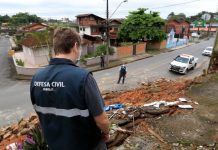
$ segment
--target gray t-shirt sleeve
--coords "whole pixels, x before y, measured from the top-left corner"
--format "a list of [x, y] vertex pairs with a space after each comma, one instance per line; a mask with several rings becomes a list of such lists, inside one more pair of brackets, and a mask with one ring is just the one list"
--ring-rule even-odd
[[92, 116], [97, 116], [103, 113], [104, 111], [104, 102], [99, 90], [99, 89], [95, 80], [91, 74], [89, 74], [86, 80], [85, 89], [85, 100], [90, 113], [91, 113]]

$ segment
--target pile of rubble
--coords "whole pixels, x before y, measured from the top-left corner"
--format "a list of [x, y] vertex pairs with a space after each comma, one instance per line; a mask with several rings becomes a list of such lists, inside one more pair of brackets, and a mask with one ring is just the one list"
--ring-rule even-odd
[[36, 114], [31, 114], [29, 118], [25, 119], [21, 119], [17, 124], [14, 124], [10, 126], [5, 127], [0, 129], [0, 149], [3, 150], [7, 148], [5, 147], [13, 143], [23, 143], [24, 140], [26, 135], [30, 132], [30, 130], [34, 129], [39, 123], [38, 116], [37, 118]]
[[[193, 102], [186, 98], [181, 98], [185, 95], [185, 91], [194, 81], [179, 82], [162, 79], [157, 81], [149, 83], [143, 83], [140, 88], [134, 90], [121, 92], [112, 92], [104, 94], [103, 97], [104, 97], [106, 106], [113, 106], [113, 104], [119, 104], [119, 106], [123, 106], [119, 109], [113, 109], [113, 107], [107, 111], [108, 116], [111, 122], [111, 139], [107, 144], [110, 149], [114, 147], [118, 146], [124, 142], [130, 135], [133, 135], [139, 132], [143, 133], [148, 132], [159, 139], [159, 140], [164, 142], [164, 140], [155, 133], [149, 126], [149, 120], [162, 115], [174, 115], [178, 113], [184, 112], [183, 108], [188, 109], [194, 108], [197, 103]], [[17, 124], [7, 127], [0, 129], [0, 149], [5, 149], [8, 144], [14, 143], [18, 143], [23, 141], [25, 137], [30, 131], [32, 129], [38, 125], [38, 117], [34, 114], [27, 119], [23, 119]]]
[[[113, 109], [108, 112], [107, 113], [112, 125], [111, 128], [111, 134], [112, 136], [110, 140], [107, 144], [108, 144], [108, 148], [112, 148], [118, 146], [122, 143], [123, 143], [125, 139], [131, 135], [136, 133], [141, 132], [143, 133], [148, 132], [154, 136], [156, 136], [160, 141], [164, 142], [165, 141], [149, 127], [149, 120], [159, 117], [162, 115], [167, 115], [169, 116], [174, 115], [178, 113], [184, 112], [184, 109], [187, 109], [192, 110], [194, 106], [199, 104], [193, 102], [189, 100], [189, 101], [184, 98], [179, 98], [178, 100], [173, 102], [159, 101], [154, 102], [146, 104], [142, 106], [127, 106], [123, 108], [117, 109]], [[109, 105], [113, 108], [114, 105]]]
[[145, 104], [146, 103], [153, 102], [158, 100], [162, 100], [170, 102], [170, 101], [174, 101], [181, 97], [185, 96], [185, 91], [196, 79], [193, 81], [189, 80], [181, 82], [172, 81], [172, 80], [161, 79], [154, 82], [147, 83], [143, 83], [139, 88], [133, 90], [121, 92], [104, 93], [105, 104], [108, 105], [118, 103], [126, 105], [141, 106]]

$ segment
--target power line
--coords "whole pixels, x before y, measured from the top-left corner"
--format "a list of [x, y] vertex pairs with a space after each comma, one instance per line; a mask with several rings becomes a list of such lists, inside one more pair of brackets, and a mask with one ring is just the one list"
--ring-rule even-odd
[[198, 1], [201, 1], [199, 0], [194, 0], [190, 1], [181, 3], [173, 4], [164, 6], [151, 8], [152, 9], [157, 9], [162, 8], [175, 6], [180, 5], [191, 3]]

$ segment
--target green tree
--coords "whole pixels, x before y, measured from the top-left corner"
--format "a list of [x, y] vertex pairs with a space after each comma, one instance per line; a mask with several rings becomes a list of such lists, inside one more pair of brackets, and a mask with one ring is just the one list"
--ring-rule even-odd
[[30, 15], [30, 14], [26, 12], [24, 13], [21, 12], [17, 14], [12, 16], [10, 20], [11, 25], [18, 26], [18, 25], [22, 25], [32, 23], [44, 22], [42, 21], [44, 20], [39, 17], [35, 15]]
[[8, 15], [1, 16], [0, 14], [0, 25], [1, 23], [5, 23], [9, 22], [10, 18]]
[[166, 38], [166, 35], [162, 28], [164, 28], [163, 27], [165, 23], [163, 19], [161, 19], [158, 12], [154, 12], [146, 13], [147, 9], [141, 8], [140, 7], [137, 11], [129, 12], [129, 14], [122, 24], [121, 24], [119, 32], [118, 31], [119, 38], [123, 39], [125, 41], [131, 41], [134, 43], [135, 43], [142, 39], [146, 38], [152, 40], [156, 40], [160, 41]]
[[186, 19], [186, 15], [184, 13], [180, 13], [177, 15], [180, 20], [185, 20]]
[[[101, 44], [103, 45], [100, 45], [96, 47], [95, 56], [100, 56], [103, 52], [105, 56], [106, 55], [106, 51], [107, 47], [106, 44]], [[114, 53], [114, 48], [110, 47], [109, 50], [109, 55], [113, 55]]]
[[173, 13], [175, 12], [172, 12], [168, 15], [167, 20], [175, 19], [173, 20], [181, 21], [185, 20], [188, 21], [185, 14], [184, 13], [180, 13], [176, 15], [176, 14]]
[[174, 14], [176, 13], [172, 12], [168, 15], [167, 20], [173, 19], [172, 18], [176, 15]]

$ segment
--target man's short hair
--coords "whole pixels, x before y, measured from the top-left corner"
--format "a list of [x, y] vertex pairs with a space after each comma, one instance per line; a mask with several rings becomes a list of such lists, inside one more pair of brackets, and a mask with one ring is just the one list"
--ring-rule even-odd
[[70, 28], [57, 28], [54, 32], [53, 42], [54, 50], [55, 54], [69, 54], [71, 52], [71, 48], [75, 46], [75, 44], [76, 42], [78, 47], [79, 47], [81, 43], [81, 39], [78, 33], [72, 29]]

